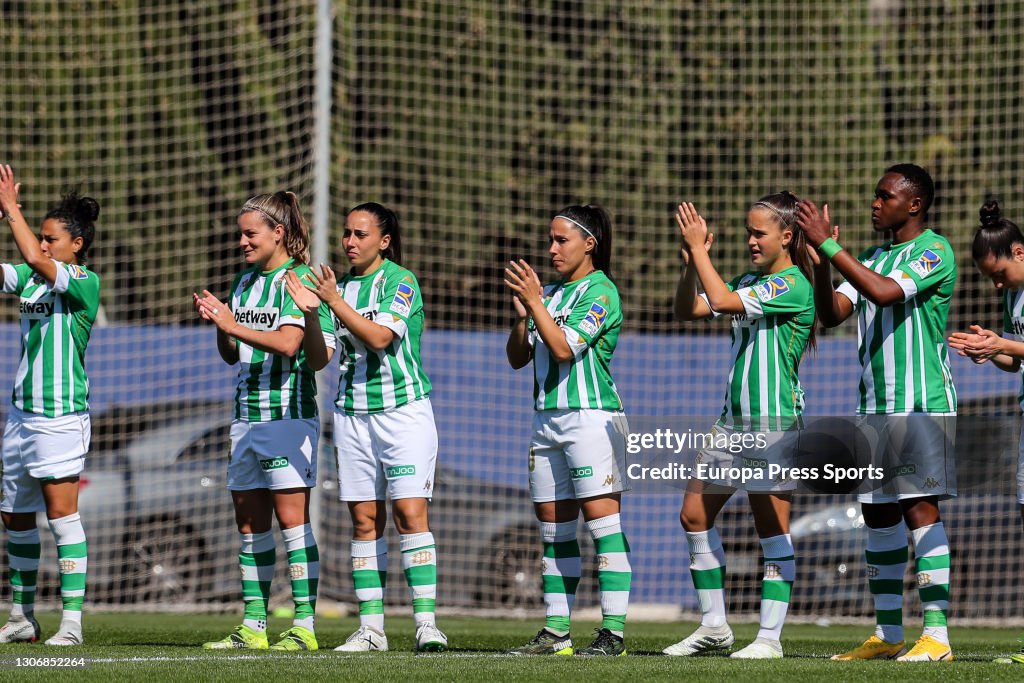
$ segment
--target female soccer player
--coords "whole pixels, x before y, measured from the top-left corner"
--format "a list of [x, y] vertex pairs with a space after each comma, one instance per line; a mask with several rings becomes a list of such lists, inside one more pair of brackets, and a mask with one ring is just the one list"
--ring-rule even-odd
[[0, 165], [0, 207], [25, 264], [0, 266], [3, 292], [20, 296], [21, 356], [3, 438], [3, 493], [0, 516], [8, 532], [8, 554], [13, 597], [9, 621], [0, 629], [0, 643], [38, 640], [41, 628], [33, 615], [41, 537], [36, 526], [36, 511], [45, 510], [57, 547], [63, 608], [59, 631], [45, 642], [49, 645], [67, 646], [83, 644], [82, 614], [87, 568], [87, 543], [78, 509], [79, 478], [91, 438], [85, 356], [91, 329], [98, 312], [100, 284], [97, 275], [84, 267], [94, 236], [99, 204], [70, 190], [46, 215], [36, 238], [18, 206], [19, 184], [9, 165]]
[[401, 265], [400, 227], [395, 213], [372, 201], [352, 208], [347, 215], [342, 243], [352, 268], [339, 282], [328, 265], [305, 288], [296, 277], [289, 277], [289, 290], [305, 310], [311, 310], [322, 300], [335, 315], [341, 351], [341, 374], [334, 418], [334, 436], [339, 468], [340, 499], [348, 503], [355, 531], [351, 547], [353, 579], [360, 606], [360, 627], [336, 650], [346, 652], [383, 651], [389, 649], [384, 630], [383, 595], [387, 570], [386, 495], [391, 497], [394, 521], [400, 535], [402, 564], [412, 599], [418, 651], [445, 651], [448, 638], [437, 628], [435, 618], [436, 576], [436, 548], [428, 522], [428, 503], [432, 495], [437, 448], [437, 435], [429, 396], [431, 385], [420, 360], [420, 341], [424, 325], [423, 303], [417, 278]]
[[239, 363], [228, 475], [238, 529], [242, 537], [240, 560], [245, 607], [243, 623], [222, 640], [204, 643], [204, 649], [268, 649], [266, 608], [275, 566], [276, 545], [271, 529], [272, 515], [276, 515], [286, 545], [295, 611], [294, 624], [271, 649], [312, 651], [318, 648], [313, 625], [319, 573], [318, 549], [309, 520], [310, 490], [316, 484], [319, 425], [314, 372], [327, 364], [334, 346], [333, 322], [325, 307], [309, 316], [297, 307], [285, 287], [285, 275], [308, 277], [308, 228], [293, 192], [256, 195], [245, 202], [239, 213], [240, 246], [247, 266], [234, 280], [228, 303], [223, 303], [207, 290], [193, 298], [199, 316], [217, 326], [217, 348], [227, 364]]
[[[972, 256], [980, 272], [992, 281], [997, 290], [1002, 290], [1003, 306], [1003, 335], [973, 324], [968, 332], [953, 333], [949, 339], [949, 346], [979, 365], [989, 361], [1002, 371], [1018, 373], [1024, 358], [1024, 235], [1016, 224], [1003, 217], [997, 200], [990, 200], [980, 208], [980, 224], [973, 241]], [[1021, 515], [1024, 521], [1024, 430], [1021, 431], [1017, 477], [1017, 492]], [[1013, 663], [1024, 664], [1024, 646], [1018, 651], [1005, 659]], [[1024, 408], [1024, 390], [1021, 391], [1022, 408]]]
[[[803, 391], [798, 378], [799, 362], [808, 343], [813, 344], [815, 315], [810, 281], [812, 267], [803, 233], [795, 224], [797, 198], [787, 191], [763, 197], [752, 205], [747, 215], [746, 240], [754, 269], [726, 283], [715, 270], [708, 252], [713, 240], [703, 217], [688, 203], [680, 204], [675, 217], [682, 235], [684, 267], [676, 290], [675, 311], [680, 320], [692, 320], [731, 314], [733, 363], [723, 412], [713, 431], [724, 436], [759, 431], [767, 438], [768, 450], [753, 448], [737, 453], [706, 449], [700, 453], [700, 463], [743, 466], [744, 456], [754, 462], [771, 461], [783, 466], [789, 460], [803, 405]], [[693, 634], [664, 650], [667, 655], [684, 656], [727, 649], [736, 641], [726, 619], [724, 591], [725, 555], [713, 522], [738, 485], [746, 488], [764, 556], [760, 629], [753, 643], [730, 655], [735, 658], [782, 658], [780, 639], [795, 575], [794, 549], [789, 532], [791, 497], [787, 485], [771, 481], [737, 483], [712, 475], [704, 481], [700, 476], [690, 479], [679, 516], [690, 548], [691, 572], [702, 609], [701, 625]], [[697, 294], [696, 281], [700, 279], [705, 294]]]
[[[888, 477], [879, 487], [858, 495], [868, 535], [866, 554], [869, 582], [876, 612], [876, 630], [862, 645], [832, 658], [837, 660], [892, 659], [903, 661], [936, 661], [953, 659], [946, 628], [949, 599], [949, 544], [939, 513], [939, 499], [956, 496], [956, 476], [952, 445], [955, 432], [956, 399], [944, 337], [947, 317], [957, 271], [954, 252], [946, 239], [924, 226], [926, 213], [934, 198], [934, 184], [927, 171], [911, 163], [888, 167], [876, 186], [871, 219], [875, 232], [891, 234], [891, 241], [869, 248], [857, 258], [837, 245], [827, 210], [820, 214], [815, 203], [802, 200], [797, 221], [821, 256], [814, 274], [816, 312], [824, 325], [832, 328], [857, 313], [862, 372], [859, 385], [858, 423], [885, 452], [877, 451]], [[918, 588], [923, 610], [924, 632], [911, 650], [906, 652], [902, 621], [903, 579], [908, 555], [907, 526], [913, 535]], [[847, 279], [838, 289], [833, 288], [831, 265]]]
[[629, 547], [620, 524], [620, 497], [624, 488], [626, 427], [620, 399], [608, 367], [623, 323], [618, 291], [611, 278], [610, 266], [612, 235], [610, 217], [596, 205], [571, 205], [559, 212], [551, 221], [549, 254], [559, 279], [543, 288], [535, 272], [525, 261], [511, 262], [505, 271], [505, 283], [512, 292], [516, 319], [505, 348], [512, 368], [520, 369], [533, 360], [535, 409], [529, 452], [530, 488], [540, 526], [544, 555], [542, 566], [546, 624], [530, 642], [509, 652], [518, 655], [574, 654], [569, 632], [571, 610], [582, 569], [576, 532], [580, 509], [596, 545], [603, 623], [591, 645], [575, 652], [579, 655], [626, 655], [623, 636], [631, 579]]

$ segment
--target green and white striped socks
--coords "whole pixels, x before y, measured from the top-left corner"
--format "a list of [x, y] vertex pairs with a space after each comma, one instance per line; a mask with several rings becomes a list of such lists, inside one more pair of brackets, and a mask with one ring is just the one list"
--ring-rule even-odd
[[351, 545], [351, 555], [353, 582], [359, 606], [360, 624], [384, 633], [384, 610], [383, 595], [386, 586], [388, 563], [387, 541], [384, 537], [374, 540], [352, 540]]
[[436, 549], [432, 532], [421, 533], [400, 535], [400, 547], [402, 555], [402, 565], [411, 596], [415, 623], [418, 627], [422, 623], [435, 624], [435, 609], [437, 576]]
[[789, 533], [767, 538], [760, 539], [764, 558], [764, 569], [762, 583], [762, 597], [760, 609], [760, 629], [756, 637], [779, 641], [789, 606], [792, 588], [795, 577], [795, 559], [792, 541]]
[[897, 525], [883, 528], [868, 528], [867, 547], [865, 553], [869, 586], [873, 599], [876, 615], [876, 624], [875, 635], [888, 643], [896, 643], [904, 640], [903, 627], [903, 580], [908, 556], [907, 529], [902, 519]]
[[912, 530], [916, 560], [916, 571], [918, 591], [923, 610], [924, 628], [923, 635], [928, 635], [945, 644], [949, 644], [947, 625], [947, 616], [949, 601], [950, 558], [947, 534], [941, 521], [931, 525]]
[[630, 547], [621, 527], [620, 515], [617, 513], [586, 522], [586, 525], [593, 536], [598, 565], [598, 582], [601, 594], [601, 602], [603, 621], [601, 626], [622, 638], [629, 599], [632, 573], [629, 558]]
[[69, 621], [81, 624], [87, 572], [87, 543], [80, 516], [77, 512], [61, 518], [49, 520], [49, 525], [56, 542], [63, 608], [62, 621]]
[[243, 624], [253, 630], [264, 631], [267, 627], [267, 604], [269, 600], [276, 559], [276, 545], [272, 531], [254, 534], [248, 533], [241, 534], [242, 541], [239, 559], [241, 570], [243, 599], [245, 606]]
[[319, 560], [318, 547], [310, 524], [281, 530], [288, 556], [289, 573], [295, 610], [293, 626], [300, 626], [314, 632], [315, 620], [315, 610], [317, 597], [319, 576]]
[[543, 594], [546, 611], [545, 628], [558, 635], [567, 635], [570, 629], [570, 617], [581, 573], [581, 563], [580, 550], [576, 534], [577, 521], [560, 523], [540, 522], [540, 528], [543, 547], [542, 570]]
[[720, 537], [716, 529], [713, 527], [707, 531], [699, 532], [686, 532], [690, 556], [690, 571], [702, 614], [701, 625], [712, 628], [724, 626], [727, 622], [724, 594], [724, 584], [726, 569], [725, 555]]
[[14, 618], [33, 615], [41, 548], [39, 532], [37, 528], [25, 531], [17, 531], [9, 530], [7, 546], [12, 592], [12, 606], [10, 614]]

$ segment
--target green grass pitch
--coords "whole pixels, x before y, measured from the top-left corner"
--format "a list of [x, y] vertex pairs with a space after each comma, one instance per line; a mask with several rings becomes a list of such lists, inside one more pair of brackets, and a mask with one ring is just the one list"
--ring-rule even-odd
[[[1024, 666], [995, 664], [991, 660], [1019, 647], [1017, 630], [989, 628], [953, 628], [954, 663], [830, 662], [827, 657], [864, 639], [871, 629], [867, 626], [840, 626], [788, 625], [784, 633], [785, 659], [773, 661], [738, 661], [722, 657], [672, 658], [659, 655], [661, 649], [691, 632], [693, 623], [627, 623], [628, 657], [609, 659], [558, 657], [515, 658], [501, 655], [506, 648], [526, 642], [538, 629], [542, 619], [528, 620], [441, 617], [439, 624], [450, 638], [451, 650], [444, 654], [414, 655], [412, 617], [388, 616], [387, 627], [391, 652], [347, 655], [331, 651], [358, 625], [354, 618], [320, 620], [317, 631], [323, 650], [295, 655], [244, 651], [203, 651], [198, 644], [225, 636], [239, 619], [222, 615], [114, 614], [86, 614], [85, 645], [79, 648], [50, 648], [37, 644], [0, 645], [0, 680], [90, 681], [135, 680], [164, 683], [171, 681], [319, 680], [334, 679], [366, 681], [417, 680], [485, 680], [566, 681], [586, 676], [601, 681], [675, 680], [691, 676], [713, 679], [813, 681], [827, 679], [876, 683], [880, 680], [920, 681], [951, 680], [1020, 681], [1024, 675]], [[86, 670], [15, 666], [15, 659], [48, 657], [85, 657], [90, 661]], [[586, 645], [597, 624], [582, 622], [574, 624], [574, 641]], [[756, 633], [755, 624], [736, 625], [738, 646], [750, 641]], [[44, 637], [56, 630], [57, 614], [41, 614]], [[275, 634], [291, 625], [289, 619], [271, 619], [271, 632]]]

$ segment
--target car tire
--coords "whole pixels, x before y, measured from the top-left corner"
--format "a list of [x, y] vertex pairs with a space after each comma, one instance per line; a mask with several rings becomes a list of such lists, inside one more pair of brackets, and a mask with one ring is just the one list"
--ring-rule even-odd
[[212, 586], [209, 576], [209, 568], [203, 542], [190, 526], [180, 524], [177, 520], [153, 520], [140, 526], [132, 536], [128, 547], [129, 557], [126, 564], [124, 576], [128, 577], [128, 601], [139, 603], [151, 603], [182, 605], [196, 605], [210, 597]]
[[534, 609], [543, 605], [543, 587], [541, 575], [542, 546], [535, 527], [517, 527], [507, 530], [492, 542], [487, 558], [480, 566], [488, 567], [487, 574], [482, 578], [479, 599], [480, 603], [486, 607], [510, 609]]

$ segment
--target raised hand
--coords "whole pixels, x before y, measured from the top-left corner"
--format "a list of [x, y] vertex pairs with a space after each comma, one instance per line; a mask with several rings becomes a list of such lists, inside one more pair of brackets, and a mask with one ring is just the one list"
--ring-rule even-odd
[[318, 296], [312, 283], [316, 276], [311, 273], [301, 279], [293, 270], [288, 270], [285, 275], [285, 281], [286, 289], [298, 308], [305, 313], [310, 313], [316, 311], [321, 303], [320, 297]]
[[203, 289], [202, 297], [194, 292], [193, 297], [194, 306], [202, 319], [213, 322], [219, 329], [226, 332], [231, 326], [235, 324], [235, 320], [228, 307], [207, 290]]
[[[809, 245], [815, 250], [829, 238], [836, 239], [839, 234], [838, 226], [832, 228], [828, 205], [825, 204], [821, 212], [814, 202], [806, 199], [798, 201], [796, 220], [798, 227], [804, 232]], [[817, 263], [816, 255], [814, 255], [815, 261]]]
[[7, 218], [15, 207], [21, 209], [17, 199], [20, 192], [21, 183], [15, 180], [13, 171], [10, 165], [3, 163], [0, 167], [0, 218]]
[[683, 240], [684, 257], [685, 262], [689, 263], [689, 257], [694, 250], [703, 248], [705, 252], [709, 251], [714, 239], [713, 234], [709, 232], [705, 219], [699, 214], [692, 203], [684, 202], [678, 205], [675, 218]]
[[520, 259], [518, 262], [510, 261], [504, 272], [504, 281], [523, 307], [522, 318], [526, 316], [526, 311], [529, 307], [531, 302], [540, 302], [542, 297], [542, 286], [536, 273], [525, 260]]

